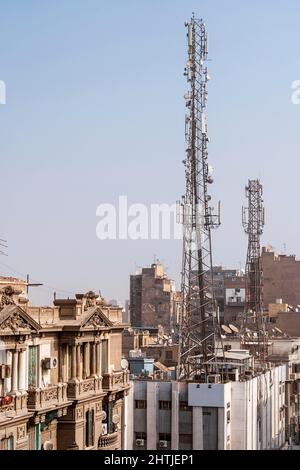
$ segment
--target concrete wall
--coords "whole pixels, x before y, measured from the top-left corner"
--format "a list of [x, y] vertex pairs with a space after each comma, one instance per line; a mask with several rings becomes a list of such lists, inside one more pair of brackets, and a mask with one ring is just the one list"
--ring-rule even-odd
[[[284, 411], [285, 397], [285, 383], [287, 375], [287, 369], [285, 365], [280, 365], [265, 373], [246, 382], [232, 382], [225, 384], [191, 384], [172, 382], [133, 381], [134, 391], [132, 401], [134, 419], [132, 432], [133, 440], [136, 432], [145, 433], [147, 437], [147, 450], [158, 449], [159, 433], [171, 434], [170, 448], [174, 450], [186, 450], [190, 449], [189, 445], [180, 444], [180, 435], [186, 435], [186, 439], [191, 431], [191, 445], [193, 449], [200, 450], [205, 449], [204, 429], [204, 412], [207, 421], [208, 410], [217, 410], [216, 450], [254, 450], [277, 449], [284, 445], [285, 439], [285, 415]], [[146, 409], [135, 409], [133, 400], [146, 400], [147, 404]], [[171, 410], [163, 410], [159, 408], [159, 400], [171, 401]], [[190, 423], [184, 422], [184, 430], [181, 429], [182, 415], [190, 416]], [[187, 408], [191, 413], [182, 411], [182, 404], [187, 401]]]

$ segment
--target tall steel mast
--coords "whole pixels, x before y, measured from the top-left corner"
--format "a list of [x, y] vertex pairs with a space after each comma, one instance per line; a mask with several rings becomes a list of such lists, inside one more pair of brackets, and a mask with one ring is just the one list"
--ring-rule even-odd
[[[245, 289], [246, 293], [245, 304], [245, 309], [243, 321], [243, 333], [245, 338], [250, 338], [250, 343], [257, 346], [252, 349], [256, 350], [258, 358], [261, 362], [265, 361], [267, 353], [267, 344], [266, 331], [263, 310], [263, 275], [261, 255], [261, 245], [260, 241], [265, 221], [265, 214], [262, 197], [263, 193], [263, 188], [259, 180], [249, 180], [246, 190], [246, 196], [248, 200], [248, 207], [243, 209], [243, 226], [248, 237], [248, 246], [246, 266], [246, 284]], [[248, 326], [250, 329], [246, 335]]]
[[207, 97], [207, 83], [209, 79], [208, 71], [205, 65], [208, 55], [206, 27], [202, 19], [198, 20], [193, 16], [188, 24], [186, 23], [188, 43], [188, 59], [185, 71], [189, 88], [185, 97], [187, 110], [186, 121], [186, 159], [184, 160], [186, 180], [186, 192], [182, 202], [183, 244], [182, 277], [181, 289], [182, 293], [182, 305], [179, 338], [179, 379], [187, 380], [192, 379], [206, 379], [210, 369], [210, 365], [216, 356], [216, 337], [219, 337], [219, 323], [217, 317], [217, 309], [213, 292], [211, 234], [212, 227], [220, 226], [220, 214], [214, 215], [209, 203], [211, 198], [208, 192], [208, 185], [213, 183], [212, 170], [208, 163], [208, 138], [205, 112]]

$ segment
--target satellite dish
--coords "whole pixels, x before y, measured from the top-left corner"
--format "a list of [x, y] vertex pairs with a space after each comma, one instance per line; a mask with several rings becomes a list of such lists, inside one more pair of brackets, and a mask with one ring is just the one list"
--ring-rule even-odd
[[227, 326], [226, 325], [222, 325], [222, 328], [224, 332], [228, 334], [232, 334], [232, 330]]
[[43, 450], [53, 450], [53, 446], [54, 447], [52, 442], [50, 441], [45, 441], [43, 445]]
[[128, 369], [128, 362], [125, 358], [121, 360], [121, 368], [124, 370]]
[[107, 415], [105, 411], [103, 409], [102, 412], [102, 421], [105, 421], [107, 417]]
[[113, 415], [112, 420], [113, 424], [118, 424], [120, 421], [120, 416], [118, 414], [114, 414], [116, 415]]
[[229, 324], [229, 328], [234, 332], [237, 333], [239, 333], [239, 330], [236, 326]]

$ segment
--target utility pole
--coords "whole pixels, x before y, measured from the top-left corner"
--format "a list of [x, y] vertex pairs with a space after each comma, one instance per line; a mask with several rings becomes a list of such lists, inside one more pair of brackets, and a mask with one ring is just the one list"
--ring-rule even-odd
[[205, 25], [202, 19], [196, 19], [193, 15], [189, 23], [186, 23], [188, 43], [188, 59], [185, 71], [189, 89], [185, 96], [187, 111], [185, 123], [186, 151], [185, 167], [186, 191], [181, 203], [181, 221], [183, 225], [183, 249], [181, 291], [182, 297], [179, 332], [179, 357], [178, 380], [197, 380], [206, 382], [210, 370], [210, 366], [216, 358], [217, 347], [216, 340], [221, 337], [217, 318], [216, 305], [213, 292], [213, 279], [211, 237], [211, 229], [220, 225], [220, 209], [216, 216], [210, 204], [211, 197], [208, 192], [208, 186], [213, 183], [212, 169], [208, 163], [208, 145], [209, 141], [205, 114], [207, 97], [207, 83], [210, 78], [205, 64], [208, 59], [208, 39]]

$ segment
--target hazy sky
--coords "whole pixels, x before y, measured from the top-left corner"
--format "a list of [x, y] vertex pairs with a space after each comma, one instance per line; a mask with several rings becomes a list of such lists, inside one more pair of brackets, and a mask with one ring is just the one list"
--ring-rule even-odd
[[33, 279], [44, 283], [45, 287], [31, 290], [32, 301], [42, 304], [50, 303], [55, 289], [60, 297], [99, 288], [106, 298], [126, 299], [129, 295], [129, 276], [138, 266], [151, 264], [155, 254], [166, 264], [171, 278], [178, 280], [181, 262], [181, 241], [99, 241], [96, 236], [96, 207], [102, 203], [117, 203], [119, 195], [127, 195], [129, 203], [174, 203], [184, 192], [184, 125], [186, 84], [183, 71], [187, 58], [184, 22], [190, 18], [192, 11], [205, 19], [209, 34], [210, 75], [214, 79], [209, 83], [208, 124], [210, 139], [210, 163], [215, 167], [215, 182], [212, 191], [214, 201], [222, 200], [222, 227], [213, 234], [214, 263], [230, 267], [243, 267], [246, 255], [246, 239], [241, 226], [241, 206], [245, 204], [244, 187], [249, 178], [262, 178], [267, 217], [263, 241], [282, 251], [285, 243], [288, 253], [300, 254], [300, 223], [298, 207], [300, 132], [300, 107], [291, 103], [291, 83], [300, 78], [299, 50], [300, 38], [300, 2], [296, 0], [200, 0], [50, 0], [0, 0], [1, 14], [0, 43], [0, 79], [7, 84], [7, 104], [0, 106], [1, 192], [0, 238], [8, 239], [7, 257], [0, 257], [1, 274], [19, 276], [29, 273]]

